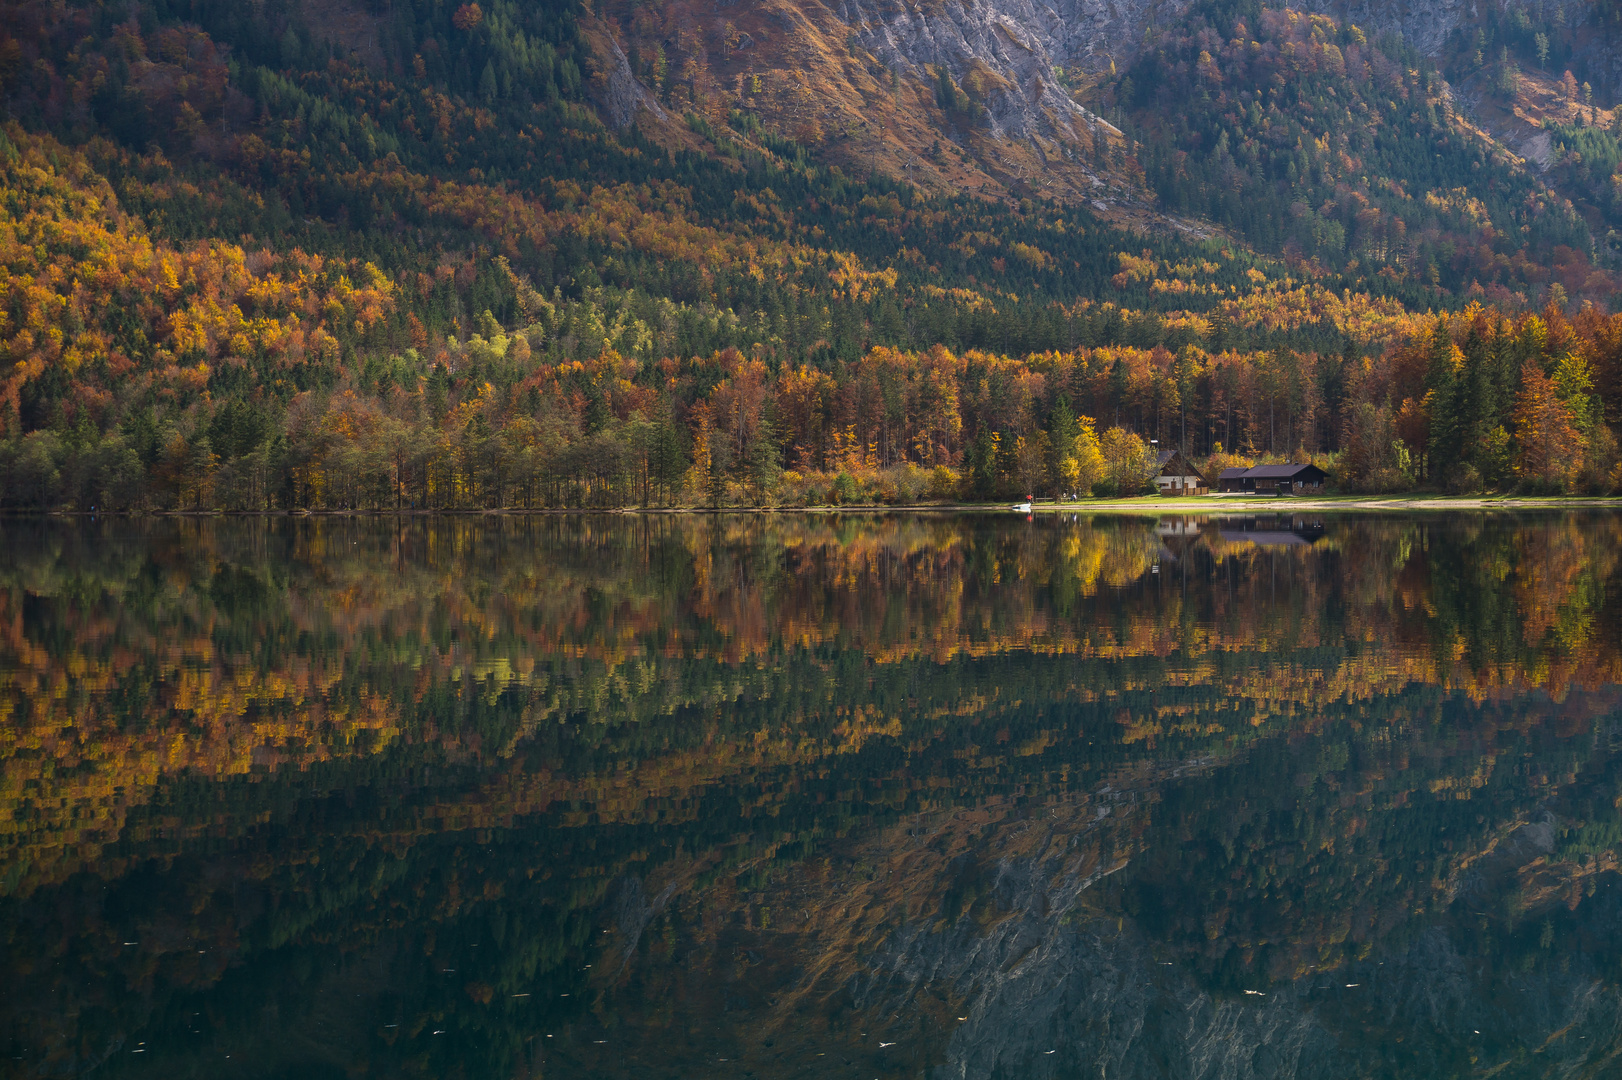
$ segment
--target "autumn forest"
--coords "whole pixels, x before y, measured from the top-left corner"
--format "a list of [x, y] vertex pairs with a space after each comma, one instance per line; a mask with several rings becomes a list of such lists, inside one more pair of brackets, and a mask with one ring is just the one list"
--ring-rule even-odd
[[[1144, 1076], [1533, 1078], [1611, 1075], [1622, 1041], [1622, 0], [1045, 0], [0, 0], [0, 972], [0, 1077], [873, 1078]], [[1328, 477], [1309, 499], [1158, 499], [1183, 465], [1212, 485], [1230, 468]]]
[[[1312, 459], [1339, 490], [1609, 494], [1622, 488], [1622, 321], [1602, 233], [1618, 212], [1603, 161], [1617, 162], [1616, 116], [1559, 79], [1560, 185], [1527, 172], [1456, 116], [1442, 79], [1471, 41], [1434, 60], [1347, 23], [1239, 2], [1206, 3], [1110, 79], [1074, 92], [1103, 114], [1076, 157], [1144, 206], [1213, 223], [1195, 230], [1120, 218], [1017, 177], [995, 191], [957, 192], [862, 158], [857, 129], [812, 121], [805, 72], [763, 68], [745, 47], [775, 38], [735, 24], [660, 40], [655, 11], [630, 4], [395, 2], [324, 23], [293, 5], [147, 0], [118, 5], [6, 3], [0, 45], [0, 506], [19, 511], [361, 510], [844, 504], [1134, 495], [1143, 492], [1156, 449], [1180, 449], [1210, 476], [1233, 464]], [[878, 79], [885, 104], [960, 134], [994, 122], [984, 83], [939, 69], [913, 100], [897, 72]], [[1551, 45], [1511, 20], [1480, 31], [1500, 84]], [[630, 78], [646, 100], [627, 123], [608, 106]], [[1571, 40], [1551, 30], [1557, 65]]]

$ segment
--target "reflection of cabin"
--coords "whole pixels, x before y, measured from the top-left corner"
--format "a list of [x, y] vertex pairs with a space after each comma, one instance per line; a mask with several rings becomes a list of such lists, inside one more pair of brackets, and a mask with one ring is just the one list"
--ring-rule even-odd
[[1321, 493], [1328, 479], [1327, 473], [1310, 463], [1294, 463], [1281, 465], [1262, 465], [1247, 469], [1232, 468], [1223, 470], [1219, 478], [1219, 492], [1251, 492], [1270, 495], [1283, 495]]
[[1163, 495], [1208, 495], [1208, 487], [1204, 479], [1179, 450], [1163, 451], [1158, 454], [1154, 479], [1159, 492]]
[[1219, 534], [1222, 540], [1229, 543], [1247, 542], [1264, 547], [1284, 547], [1309, 546], [1325, 536], [1325, 528], [1321, 521], [1296, 518], [1288, 521], [1276, 519], [1225, 520], [1219, 527]]
[[1206, 519], [1202, 517], [1181, 517], [1177, 518], [1162, 518], [1157, 522], [1156, 529], [1157, 535], [1163, 539], [1170, 538], [1196, 538], [1202, 533], [1202, 526]]

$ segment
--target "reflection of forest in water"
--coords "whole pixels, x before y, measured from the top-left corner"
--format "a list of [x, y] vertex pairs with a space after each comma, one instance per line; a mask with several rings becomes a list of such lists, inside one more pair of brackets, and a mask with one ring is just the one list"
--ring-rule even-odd
[[767, 1075], [1161, 1076], [1586, 1075], [1622, 1049], [1618, 875], [1622, 519], [1610, 516], [1153, 519], [745, 516], [0, 523], [0, 918], [13, 992], [0, 999], [11, 1063], [28, 1074], [338, 1075], [365, 1061], [378, 1076]]

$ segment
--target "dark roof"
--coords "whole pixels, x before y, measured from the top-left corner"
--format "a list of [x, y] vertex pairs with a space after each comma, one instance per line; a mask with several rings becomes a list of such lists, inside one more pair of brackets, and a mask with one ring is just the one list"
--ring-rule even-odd
[[1310, 462], [1300, 464], [1272, 465], [1256, 466], [1246, 471], [1244, 475], [1251, 478], [1290, 478], [1310, 469], [1317, 469]]
[[1248, 471], [1244, 468], [1240, 467], [1231, 467], [1222, 470], [1218, 479], [1236, 479], [1244, 475]]
[[1185, 476], [1197, 474], [1197, 469], [1177, 450], [1159, 452], [1157, 459], [1156, 472], [1162, 475], [1167, 475], [1169, 470], [1176, 470], [1168, 475]]

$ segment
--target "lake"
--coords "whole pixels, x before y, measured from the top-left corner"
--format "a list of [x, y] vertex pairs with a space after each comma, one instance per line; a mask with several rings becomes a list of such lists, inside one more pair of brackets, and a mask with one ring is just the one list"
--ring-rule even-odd
[[730, 515], [0, 521], [0, 1032], [8, 1076], [945, 1078], [1602, 1077], [1622, 1065], [1622, 515], [1463, 513], [1402, 516]]

